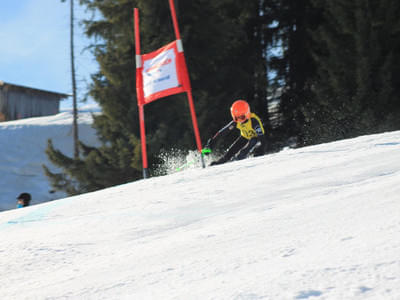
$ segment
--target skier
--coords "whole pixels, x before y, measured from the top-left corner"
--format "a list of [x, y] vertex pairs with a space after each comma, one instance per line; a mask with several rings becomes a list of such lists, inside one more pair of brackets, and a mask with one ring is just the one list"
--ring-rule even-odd
[[231, 113], [233, 120], [221, 129], [211, 138], [207, 142], [205, 148], [211, 148], [215, 140], [219, 136], [223, 136], [225, 135], [235, 128], [239, 129], [241, 134], [229, 148], [222, 158], [216, 161], [214, 161], [209, 165], [217, 165], [222, 164], [232, 159], [236, 154], [236, 159], [239, 160], [246, 158], [251, 153], [255, 150], [255, 156], [263, 155], [266, 143], [264, 133], [264, 129], [261, 120], [255, 113], [251, 113], [249, 104], [244, 100], [236, 100], [231, 107]]

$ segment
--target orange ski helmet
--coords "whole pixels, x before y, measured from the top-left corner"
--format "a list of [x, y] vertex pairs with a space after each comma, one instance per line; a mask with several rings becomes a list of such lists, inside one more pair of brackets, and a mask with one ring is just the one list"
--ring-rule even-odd
[[243, 123], [244, 122], [250, 118], [250, 107], [248, 103], [244, 100], [238, 100], [234, 102], [231, 107], [231, 114], [234, 121], [237, 122]]

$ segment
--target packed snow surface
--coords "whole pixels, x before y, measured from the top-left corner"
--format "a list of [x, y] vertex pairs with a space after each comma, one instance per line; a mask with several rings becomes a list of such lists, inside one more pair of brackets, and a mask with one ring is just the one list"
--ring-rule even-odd
[[213, 167], [190, 169], [167, 176], [152, 178], [91, 193], [0, 213], [0, 299], [256, 299], [400, 299], [400, 132], [391, 132], [292, 150]]

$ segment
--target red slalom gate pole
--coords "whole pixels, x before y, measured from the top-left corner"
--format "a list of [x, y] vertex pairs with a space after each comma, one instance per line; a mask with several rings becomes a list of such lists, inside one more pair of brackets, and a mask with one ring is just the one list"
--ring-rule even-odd
[[[202, 167], [205, 168], [205, 164], [204, 159], [202, 153], [202, 146], [197, 120], [192, 94], [190, 86], [190, 82], [189, 75], [187, 69], [186, 70], [187, 76], [189, 84], [189, 87], [187, 91], [187, 95], [190, 109], [195, 136], [198, 151], [199, 151], [201, 157]], [[183, 58], [184, 59], [182, 43], [179, 29], [174, 2], [174, 0], [169, 0], [170, 7], [172, 18], [175, 34], [178, 46], [178, 51], [183, 53], [182, 54]]]
[[198, 150], [201, 156], [202, 167], [205, 168], [205, 164], [202, 152], [202, 145], [198, 127], [198, 125], [195, 110], [193, 100], [192, 93], [190, 89], [187, 93], [188, 99], [189, 104], [192, 118], [192, 122], [195, 133], [196, 142]]
[[143, 171], [143, 178], [145, 179], [149, 177], [148, 167], [147, 154], [146, 142], [145, 125], [144, 113], [144, 109], [143, 105], [139, 105], [139, 116], [140, 122], [141, 142], [142, 157]]
[[181, 40], [179, 29], [178, 23], [177, 20], [175, 7], [174, 2], [174, 0], [169, 0], [170, 7], [172, 18], [174, 28], [175, 32], [175, 35], [177, 40]]
[[144, 98], [142, 86], [143, 85], [142, 70], [143, 66], [142, 65], [142, 61], [140, 45], [139, 15], [138, 9], [134, 7], [134, 25], [135, 37], [136, 71], [136, 88], [138, 100], [139, 118], [140, 125], [141, 143], [142, 156], [143, 174], [143, 178], [149, 178], [147, 155], [146, 140], [145, 127], [144, 108], [143, 106]]

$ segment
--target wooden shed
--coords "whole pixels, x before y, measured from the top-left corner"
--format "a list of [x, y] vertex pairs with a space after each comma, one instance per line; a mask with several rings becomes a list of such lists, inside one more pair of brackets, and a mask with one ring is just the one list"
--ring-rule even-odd
[[59, 113], [60, 102], [61, 100], [69, 97], [69, 95], [60, 93], [53, 92], [27, 87], [4, 82], [0, 80], [0, 122], [5, 121], [21, 119], [25, 118], [52, 115]]

